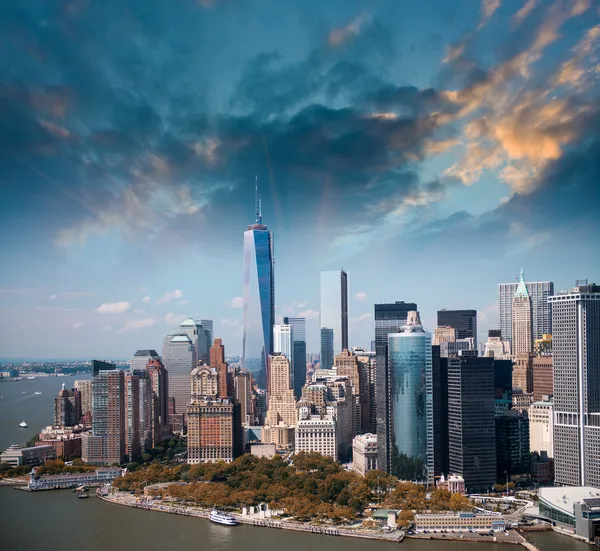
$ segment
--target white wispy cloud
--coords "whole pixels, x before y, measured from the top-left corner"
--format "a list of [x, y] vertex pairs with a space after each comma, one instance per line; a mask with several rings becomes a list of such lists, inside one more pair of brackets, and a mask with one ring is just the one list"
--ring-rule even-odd
[[147, 303], [151, 301], [151, 297], [147, 295], [143, 297], [142, 302]]
[[182, 314], [168, 313], [165, 317], [165, 322], [172, 325], [176, 325], [183, 321], [183, 320], [187, 318], [187, 316]]
[[167, 292], [161, 297], [155, 301], [155, 304], [163, 304], [168, 303], [175, 299], [181, 299], [183, 296], [182, 290], [177, 289], [171, 292]]
[[360, 301], [364, 301], [367, 297], [367, 293], [365, 292], [360, 292], [360, 291], [355, 294], [355, 296], [356, 300]]
[[131, 308], [131, 304], [128, 302], [116, 302], [114, 303], [104, 303], [97, 308], [96, 312], [103, 314], [118, 314], [123, 313], [127, 311]]
[[243, 306], [243, 297], [237, 296], [233, 298], [230, 303], [230, 307], [235, 308], [242, 308]]
[[127, 333], [136, 331], [142, 329], [151, 327], [156, 325], [159, 323], [153, 318], [145, 318], [147, 319], [128, 321], [120, 330], [119, 328], [119, 333]]
[[298, 317], [303, 317], [307, 319], [308, 320], [314, 319], [318, 319], [319, 317], [319, 311], [315, 311], [311, 309], [307, 309], [298, 313]]

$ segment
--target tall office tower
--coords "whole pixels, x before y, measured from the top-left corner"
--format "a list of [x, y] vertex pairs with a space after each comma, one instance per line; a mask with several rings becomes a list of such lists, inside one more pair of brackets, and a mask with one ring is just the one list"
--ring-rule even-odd
[[533, 376], [533, 397], [534, 401], [541, 401], [544, 396], [553, 396], [553, 363], [552, 356], [541, 356], [539, 357], [534, 357], [532, 366]]
[[[554, 283], [550, 281], [544, 281], [542, 282], [526, 282], [525, 287], [531, 299], [532, 339], [537, 339], [542, 338], [543, 334], [552, 334], [552, 318], [548, 298], [554, 294]], [[503, 338], [510, 342], [514, 352], [514, 347], [512, 341], [512, 307], [513, 299], [518, 287], [519, 283], [498, 284], [498, 313], [499, 327]]]
[[272, 342], [275, 307], [274, 274], [274, 258], [273, 237], [266, 225], [262, 224], [262, 215], [256, 186], [256, 218], [255, 223], [250, 225], [244, 233], [243, 300], [243, 341], [242, 366], [245, 370], [255, 372], [264, 372], [258, 377], [268, 384], [267, 364], [266, 360], [273, 352]]
[[194, 351], [194, 368], [201, 362], [208, 365], [209, 361], [209, 351], [212, 343], [211, 339], [212, 333], [212, 322], [210, 322], [211, 329], [209, 330], [203, 327], [200, 320], [195, 320], [191, 317], [179, 323], [179, 329], [185, 333], [189, 338], [193, 345]]
[[417, 311], [417, 303], [406, 303], [403, 301], [397, 301], [394, 303], [374, 304], [375, 324], [375, 345], [388, 345], [387, 337], [389, 333], [396, 333], [400, 332], [401, 327], [406, 324], [409, 311]]
[[163, 361], [168, 373], [169, 383], [168, 385], [169, 397], [174, 399], [174, 410], [175, 414], [185, 414], [186, 408], [190, 400], [190, 374], [192, 369], [197, 365], [194, 345], [187, 333], [180, 329], [175, 329], [168, 333], [163, 342]]
[[559, 293], [549, 299], [552, 307], [554, 380], [554, 439], [555, 475], [557, 483], [567, 485], [600, 487], [600, 387], [600, 285], [580, 281], [572, 291]]
[[169, 413], [168, 400], [169, 402], [168, 379], [168, 374], [160, 357], [149, 360], [147, 365], [147, 369], [151, 382], [153, 399], [152, 424], [152, 445], [155, 446], [168, 437], [170, 433]]
[[514, 389], [520, 389], [525, 393], [533, 393], [533, 355], [528, 353], [523, 353], [516, 356], [514, 361], [512, 378], [513, 382], [512, 385]]
[[363, 420], [366, 424], [363, 425], [361, 432], [364, 434], [369, 433], [376, 434], [377, 412], [376, 387], [376, 355], [375, 351], [367, 350], [359, 348], [353, 348], [354, 353], [357, 355], [358, 360], [365, 368], [368, 403], [368, 409], [366, 417], [363, 414]]
[[92, 380], [76, 380], [73, 387], [81, 393], [81, 396], [82, 422], [87, 423], [91, 423], [92, 415]]
[[222, 339], [219, 338], [214, 340], [214, 343], [210, 349], [210, 367], [216, 369], [218, 376], [218, 383], [219, 389], [218, 394], [220, 398], [226, 398], [231, 396], [232, 385], [230, 381], [230, 376], [228, 370], [228, 365], [225, 360], [225, 349], [222, 343]]
[[294, 365], [293, 346], [293, 329], [291, 325], [287, 324], [277, 324], [273, 326], [273, 349], [275, 355], [283, 355], [289, 360], [290, 368], [289, 368], [290, 384], [293, 391], [294, 377], [293, 369]]
[[351, 384], [354, 414], [355, 414], [354, 435], [359, 434], [363, 432], [363, 428], [369, 426], [369, 414], [370, 410], [369, 397], [369, 382], [368, 378], [367, 367], [353, 351], [343, 350], [334, 358], [334, 367], [338, 377], [347, 377]]
[[270, 390], [266, 424], [272, 427], [280, 425], [285, 425], [289, 428], [295, 426], [296, 422], [296, 402], [292, 386], [290, 360], [284, 355], [275, 355], [269, 357], [270, 369]]
[[214, 340], [213, 324], [213, 320], [211, 320], [201, 319], [200, 322], [203, 328], [206, 332], [206, 336], [208, 344], [209, 348], [210, 347]]
[[529, 409], [530, 433], [530, 452], [542, 455], [546, 455], [550, 458], [554, 457], [554, 447], [553, 406], [553, 400], [541, 400], [533, 403]]
[[124, 372], [116, 369], [115, 364], [93, 360], [92, 365], [93, 378], [92, 383], [92, 413], [93, 419], [91, 435], [83, 435], [82, 440], [82, 460], [87, 463], [100, 465], [105, 464], [122, 463], [125, 455], [125, 395]]
[[129, 368], [131, 372], [135, 370], [141, 371], [146, 369], [149, 361], [161, 358], [155, 350], [150, 350], [146, 349], [136, 351], [133, 358], [129, 362]]
[[240, 412], [241, 416], [241, 421], [243, 425], [253, 424], [250, 422], [251, 414], [252, 390], [252, 378], [250, 373], [239, 371], [235, 373], [234, 382], [234, 397], [236, 402], [240, 403], [241, 408]]
[[75, 389], [71, 390], [66, 390], [63, 382], [62, 388], [54, 400], [54, 426], [59, 427], [71, 427], [79, 424], [82, 416], [82, 399], [80, 391]]
[[447, 326], [456, 329], [456, 337], [459, 339], [472, 338], [477, 342], [477, 310], [450, 310], [444, 309], [437, 312], [437, 323], [438, 327], [443, 326]]
[[141, 456], [142, 450], [140, 440], [140, 394], [139, 375], [127, 374], [124, 376], [125, 392], [125, 453], [130, 461], [135, 461]]
[[[347, 273], [343, 270], [339, 271], [324, 271], [320, 273], [320, 327], [333, 330], [333, 355], [337, 354], [344, 349], [348, 349], [348, 288]], [[322, 366], [328, 368], [332, 365]], [[323, 360], [323, 353], [320, 358]]]
[[528, 414], [526, 410], [511, 409], [506, 411], [500, 416], [496, 417], [496, 462], [497, 480], [502, 480], [506, 477], [518, 475], [530, 474], [531, 465], [530, 452], [530, 427]]
[[[380, 430], [384, 445], [387, 456], [378, 465], [392, 474], [402, 479], [417, 480], [433, 483], [434, 472], [433, 465], [433, 451], [432, 355], [431, 334], [424, 331], [417, 312], [410, 312], [401, 333], [388, 334], [388, 385], [384, 389], [387, 398], [378, 394], [377, 399], [386, 404], [389, 409], [380, 428], [378, 415], [378, 438]], [[378, 371], [378, 389], [380, 388]]]
[[448, 413], [448, 359], [440, 356], [440, 347], [436, 345], [432, 345], [432, 390], [434, 447], [433, 467], [435, 478], [449, 473]]
[[443, 342], [455, 342], [457, 339], [457, 331], [455, 328], [448, 326], [441, 326], [435, 328], [434, 332], [433, 345], [438, 345]]
[[512, 303], [512, 347], [513, 355], [528, 354], [532, 353], [532, 348], [533, 344], [532, 337], [532, 303], [524, 279], [523, 270], [521, 270], [520, 279]]
[[513, 407], [513, 388], [512, 384], [513, 364], [512, 360], [508, 359], [494, 359], [493, 365], [494, 367], [494, 392], [495, 412], [496, 416], [502, 415], [503, 412]]
[[471, 492], [490, 489], [496, 483], [496, 457], [494, 383], [494, 359], [468, 355], [448, 358], [448, 414], [449, 436], [449, 471], [458, 474], [464, 478], [467, 491]]
[[302, 392], [302, 388], [306, 383], [306, 370], [307, 362], [306, 339], [306, 319], [298, 317], [284, 317], [283, 322], [287, 325], [291, 325], [292, 329], [293, 353], [293, 360], [292, 369], [294, 380], [294, 392], [296, 399], [300, 398]]
[[320, 332], [321, 336], [321, 353], [320, 357], [321, 369], [329, 369], [333, 367], [334, 359], [334, 330], [326, 327], [322, 327]]
[[449, 357], [456, 356], [466, 351], [477, 351], [477, 344], [474, 338], [466, 338], [464, 339], [458, 339], [454, 341], [443, 341], [439, 343], [440, 349], [440, 355], [443, 357]]

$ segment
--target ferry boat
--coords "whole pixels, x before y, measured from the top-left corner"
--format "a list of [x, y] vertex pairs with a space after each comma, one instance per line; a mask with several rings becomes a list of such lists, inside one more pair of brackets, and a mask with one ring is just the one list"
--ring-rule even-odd
[[234, 517], [228, 514], [219, 511], [213, 508], [209, 516], [209, 520], [210, 520], [216, 523], [226, 525], [233, 526], [237, 524], [237, 522]]
[[28, 428], [27, 422], [23, 421], [19, 424], [20, 428]]
[[80, 499], [89, 498], [89, 491], [87, 487], [83, 486], [78, 486], [80, 487], [76, 488], [77, 493], [77, 497]]
[[39, 391], [34, 392], [35, 395], [39, 395], [43, 394]]

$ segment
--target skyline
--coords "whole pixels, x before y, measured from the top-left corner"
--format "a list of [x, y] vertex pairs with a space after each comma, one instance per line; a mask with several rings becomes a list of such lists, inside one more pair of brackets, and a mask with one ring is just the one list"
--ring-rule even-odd
[[319, 351], [319, 272], [343, 268], [348, 272], [349, 344], [368, 347], [374, 338], [373, 303], [417, 302], [425, 330], [432, 332], [440, 309], [477, 309], [480, 342], [497, 323], [497, 284], [514, 282], [522, 266], [529, 282], [553, 280], [556, 290], [572, 288], [576, 279], [600, 280], [600, 261], [594, 236], [600, 232], [600, 201], [595, 200], [600, 172], [600, 111], [598, 69], [600, 14], [597, 4], [588, 0], [559, 3], [542, 1], [458, 2], [439, 11], [432, 1], [399, 7], [396, 2], [380, 0], [366, 8], [359, 0], [321, 4], [317, 2], [183, 2], [176, 12], [154, 1], [132, 0], [129, 11], [115, 22], [118, 3], [28, 6], [9, 0], [0, 7], [0, 27], [8, 40], [0, 59], [0, 265], [0, 356], [8, 358], [131, 358], [137, 349], [159, 349], [166, 333], [187, 317], [214, 320], [214, 337], [222, 338], [228, 356], [242, 354], [243, 233], [254, 218], [254, 176], [258, 174], [264, 220], [274, 237], [276, 324], [284, 317], [307, 317], [307, 352]]

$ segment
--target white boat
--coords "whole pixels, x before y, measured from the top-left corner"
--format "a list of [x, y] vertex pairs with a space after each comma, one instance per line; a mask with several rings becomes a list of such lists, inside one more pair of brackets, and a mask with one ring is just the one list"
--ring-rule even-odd
[[28, 426], [26, 422], [24, 421], [23, 421], [18, 425], [22, 428], [27, 428]]
[[28, 380], [34, 380], [37, 378], [34, 376], [29, 376], [25, 378]]
[[35, 395], [41, 395], [42, 393], [38, 391], [34, 392]]
[[209, 520], [210, 520], [216, 523], [226, 525], [233, 526], [237, 524], [237, 522], [235, 518], [229, 514], [223, 513], [213, 508], [209, 516]]

